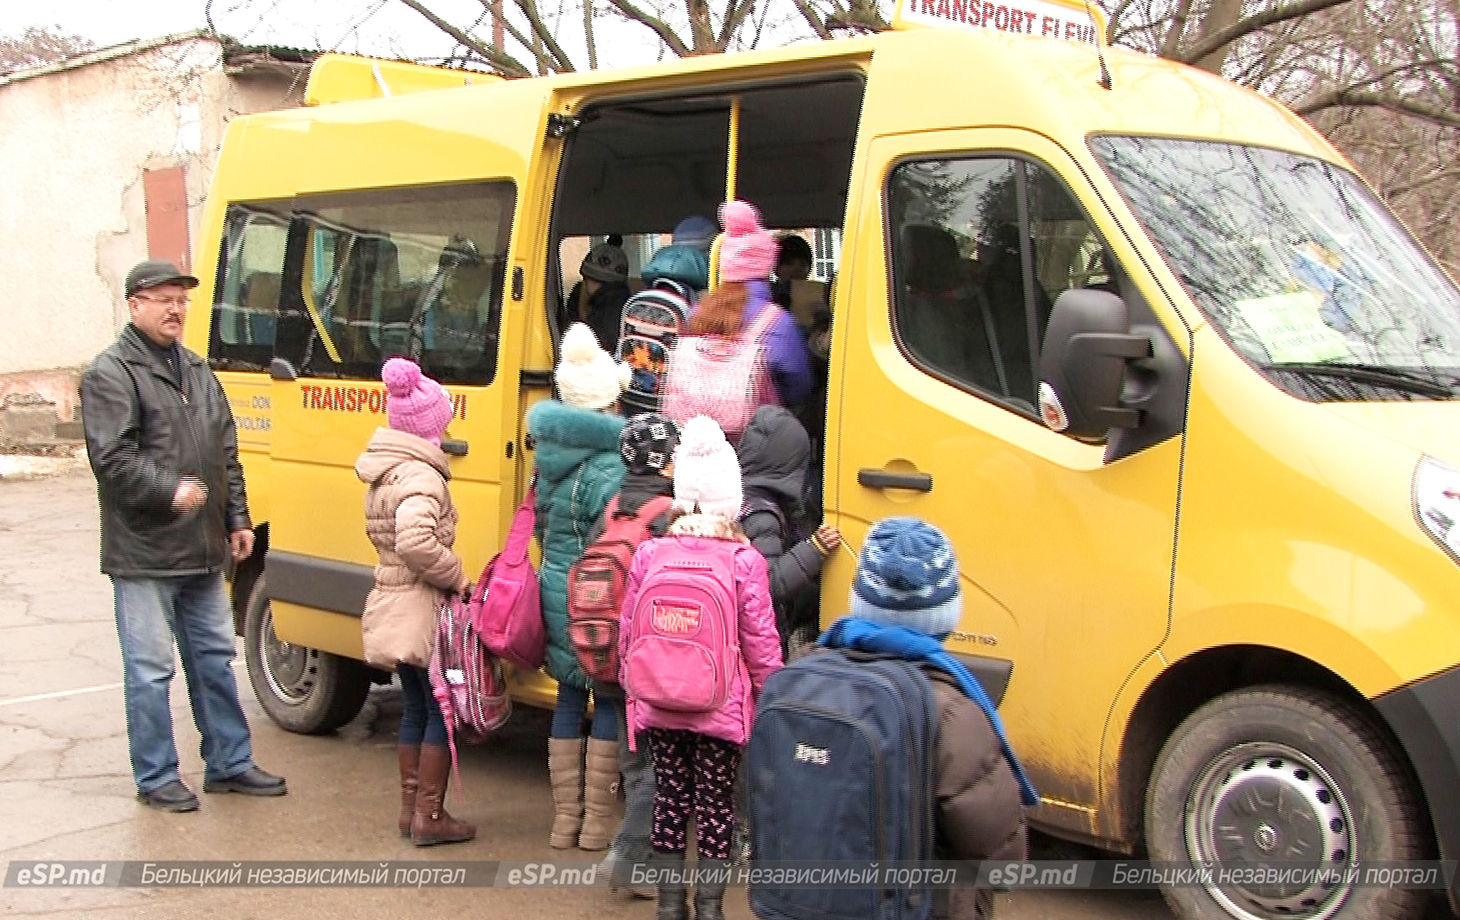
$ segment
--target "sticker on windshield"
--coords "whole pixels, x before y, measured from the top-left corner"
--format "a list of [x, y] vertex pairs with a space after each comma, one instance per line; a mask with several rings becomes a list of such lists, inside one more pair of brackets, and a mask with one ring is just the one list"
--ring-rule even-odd
[[1302, 291], [1237, 301], [1232, 305], [1267, 351], [1274, 364], [1352, 360], [1352, 354], [1342, 335], [1324, 322], [1320, 312], [1322, 300], [1312, 292]]

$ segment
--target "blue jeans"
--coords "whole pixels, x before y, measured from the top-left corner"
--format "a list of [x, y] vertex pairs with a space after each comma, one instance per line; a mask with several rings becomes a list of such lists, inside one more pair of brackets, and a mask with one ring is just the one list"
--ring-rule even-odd
[[397, 667], [403, 691], [403, 707], [397, 744], [404, 745], [447, 745], [447, 734], [443, 717], [432, 691], [428, 670], [400, 662]]
[[232, 777], [252, 767], [250, 736], [231, 663], [236, 654], [231, 612], [221, 574], [149, 578], [112, 577], [116, 620], [123, 661], [125, 705], [132, 769], [139, 792], [148, 792], [180, 779], [170, 708], [170, 684], [175, 672], [173, 649], [175, 641], [182, 663], [194, 722], [201, 736], [200, 752], [205, 763], [205, 781]]
[[[582, 737], [582, 727], [588, 706], [590, 691], [559, 681], [556, 703], [550, 726], [550, 738], [573, 738]], [[594, 694], [594, 713], [591, 728], [591, 737], [601, 740], [617, 740], [619, 718], [615, 713], [622, 711], [624, 704], [622, 697], [615, 698], [609, 695]]]

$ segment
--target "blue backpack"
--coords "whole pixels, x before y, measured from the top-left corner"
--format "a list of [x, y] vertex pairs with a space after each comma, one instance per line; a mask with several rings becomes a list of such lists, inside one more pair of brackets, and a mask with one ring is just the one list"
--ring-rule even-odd
[[[754, 860], [760, 862], [852, 862], [863, 866], [931, 860], [935, 818], [933, 759], [938, 709], [928, 677], [911, 661], [841, 649], [829, 649], [795, 661], [768, 678], [759, 701], [748, 749], [749, 816]], [[931, 914], [932, 888], [835, 888], [751, 884], [749, 895], [750, 910], [761, 920], [923, 920]]]

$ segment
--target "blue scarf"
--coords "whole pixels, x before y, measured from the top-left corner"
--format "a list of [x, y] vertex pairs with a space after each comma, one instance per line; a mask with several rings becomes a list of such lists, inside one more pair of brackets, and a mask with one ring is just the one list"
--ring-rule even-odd
[[1018, 783], [1023, 804], [1030, 807], [1039, 804], [1039, 797], [1008, 741], [996, 708], [982, 687], [963, 665], [947, 651], [939, 640], [908, 628], [888, 626], [853, 617], [845, 617], [836, 621], [820, 638], [819, 644], [826, 647], [854, 649], [928, 663], [946, 672], [953, 677], [965, 695], [977, 703], [986, 714]]

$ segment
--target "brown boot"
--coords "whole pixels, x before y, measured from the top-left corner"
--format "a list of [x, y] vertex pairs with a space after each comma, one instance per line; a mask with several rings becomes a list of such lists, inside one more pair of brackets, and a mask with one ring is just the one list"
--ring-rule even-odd
[[401, 808], [398, 820], [398, 829], [400, 837], [410, 837], [418, 788], [418, 772], [421, 749], [420, 745], [397, 745], [401, 790]]
[[579, 849], [594, 851], [606, 849], [611, 841], [616, 829], [614, 817], [614, 800], [617, 793], [620, 774], [619, 746], [617, 741], [589, 738], [586, 747], [584, 791], [584, 817], [578, 841]]
[[584, 740], [580, 738], [549, 738], [548, 742], [550, 779], [555, 813], [550, 832], [549, 846], [560, 849], [570, 848], [576, 845], [583, 818]]
[[475, 837], [476, 829], [471, 823], [456, 820], [446, 812], [444, 805], [451, 765], [450, 750], [444, 745], [422, 745], [418, 773], [418, 787], [411, 831], [412, 842], [417, 846], [467, 841]]

